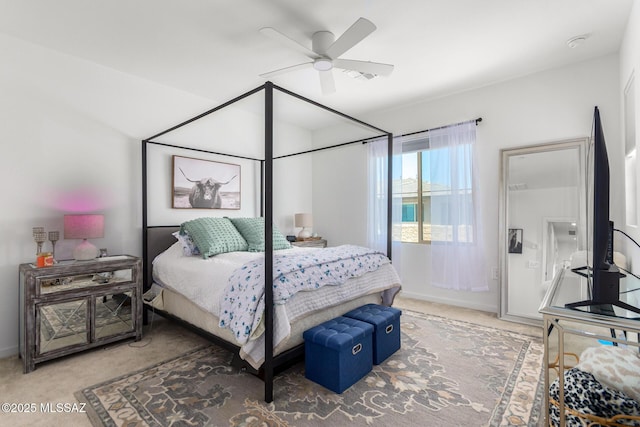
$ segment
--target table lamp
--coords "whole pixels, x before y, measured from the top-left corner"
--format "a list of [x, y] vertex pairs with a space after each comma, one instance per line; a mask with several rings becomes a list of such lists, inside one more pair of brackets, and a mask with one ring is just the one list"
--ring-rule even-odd
[[302, 229], [297, 236], [299, 240], [303, 240], [307, 238], [311, 237], [311, 230], [310, 230], [313, 225], [313, 221], [312, 214], [308, 213], [298, 213], [294, 215], [294, 223], [295, 227], [302, 227]]
[[82, 214], [78, 215], [64, 215], [64, 239], [83, 239], [83, 241], [74, 248], [74, 260], [89, 260], [94, 259], [98, 256], [99, 252], [98, 248], [89, 242], [87, 239], [98, 238], [102, 238], [104, 234], [104, 216], [95, 214]]

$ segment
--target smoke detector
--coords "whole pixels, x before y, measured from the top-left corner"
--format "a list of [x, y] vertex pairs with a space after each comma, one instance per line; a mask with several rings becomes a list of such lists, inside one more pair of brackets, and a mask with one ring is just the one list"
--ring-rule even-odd
[[573, 49], [578, 47], [582, 45], [590, 36], [590, 34], [581, 34], [583, 35], [578, 35], [571, 38], [567, 40], [567, 44], [569, 48]]

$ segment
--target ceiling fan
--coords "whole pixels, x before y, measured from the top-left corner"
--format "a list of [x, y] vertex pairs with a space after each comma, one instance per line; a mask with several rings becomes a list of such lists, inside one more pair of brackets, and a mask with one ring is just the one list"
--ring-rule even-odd
[[319, 72], [322, 94], [329, 94], [335, 92], [335, 82], [331, 69], [336, 68], [356, 71], [363, 74], [389, 76], [393, 70], [393, 65], [374, 62], [345, 59], [339, 59], [341, 55], [353, 47], [374, 31], [376, 27], [373, 23], [364, 18], [360, 18], [337, 39], [330, 31], [320, 31], [313, 34], [312, 39], [312, 46], [310, 50], [302, 44], [271, 27], [260, 28], [261, 33], [307, 56], [311, 61], [283, 68], [259, 75], [266, 78], [301, 69], [312, 67]]

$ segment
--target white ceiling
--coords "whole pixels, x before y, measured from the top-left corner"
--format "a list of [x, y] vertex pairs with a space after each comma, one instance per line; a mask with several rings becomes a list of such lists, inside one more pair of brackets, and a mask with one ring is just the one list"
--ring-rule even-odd
[[[298, 71], [272, 78], [275, 84], [357, 117], [366, 113], [462, 91], [604, 55], [618, 51], [633, 0], [350, 0], [107, 0], [0, 0], [0, 32], [127, 73], [211, 99], [213, 103], [223, 102], [262, 84], [259, 74], [306, 61], [304, 56], [279, 44], [259, 33], [261, 27], [270, 26], [306, 44], [317, 30], [330, 30], [338, 37], [359, 17], [365, 17], [377, 25], [377, 30], [341, 57], [394, 64], [395, 69], [391, 76], [365, 81], [352, 79], [339, 70], [334, 70], [337, 93], [322, 96], [316, 71], [312, 69]], [[582, 34], [590, 35], [584, 44], [574, 49], [567, 48], [567, 39]]]

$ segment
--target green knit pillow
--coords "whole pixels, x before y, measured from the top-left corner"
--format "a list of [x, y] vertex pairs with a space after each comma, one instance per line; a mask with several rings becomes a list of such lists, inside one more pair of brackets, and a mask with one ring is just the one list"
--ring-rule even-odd
[[[264, 227], [264, 220], [263, 216], [258, 218], [229, 218], [235, 227], [248, 243], [248, 250], [251, 252], [265, 252], [265, 243], [264, 236], [265, 232]], [[287, 249], [291, 247], [290, 244], [274, 224], [272, 233], [273, 237], [273, 250]]]
[[180, 233], [184, 235], [185, 231], [192, 239], [204, 258], [210, 257], [222, 253], [238, 251], [247, 251], [248, 245], [246, 241], [230, 221], [228, 218], [221, 218], [205, 217], [185, 222], [181, 224]]

